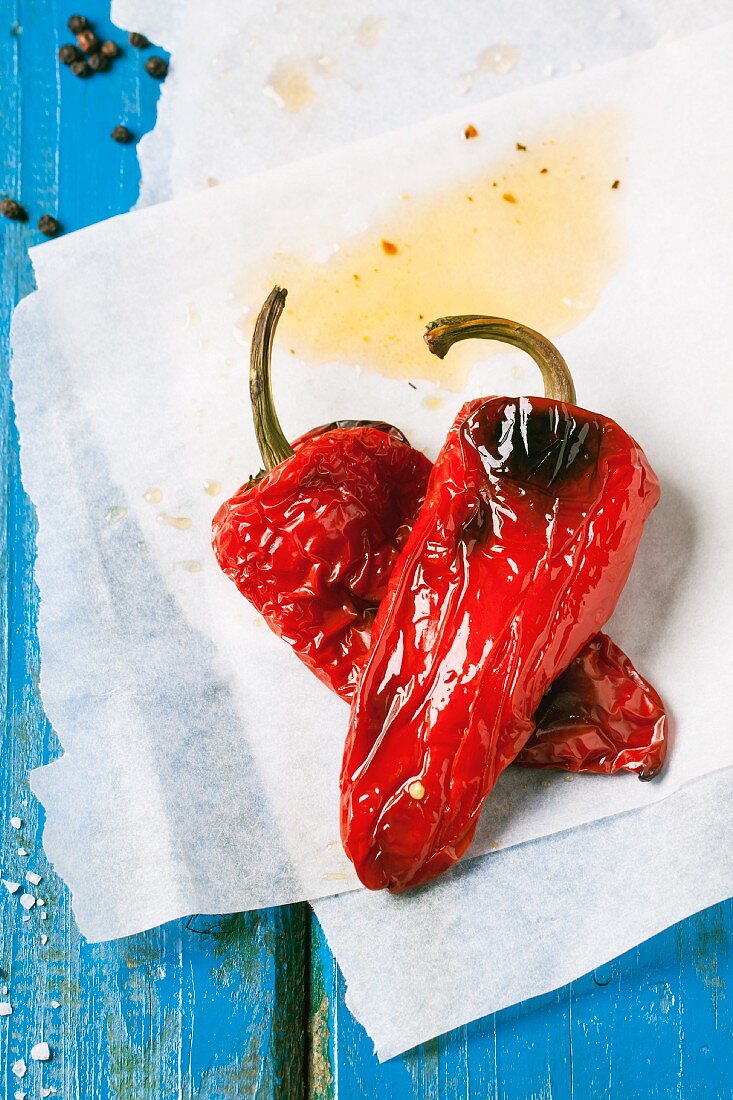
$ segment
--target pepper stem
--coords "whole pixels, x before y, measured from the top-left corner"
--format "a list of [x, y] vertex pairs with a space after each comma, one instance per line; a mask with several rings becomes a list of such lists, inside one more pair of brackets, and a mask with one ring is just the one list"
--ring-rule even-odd
[[262, 306], [255, 325], [250, 354], [250, 397], [256, 438], [265, 469], [269, 471], [294, 453], [282, 429], [275, 409], [271, 386], [271, 355], [274, 336], [278, 321], [283, 311], [287, 293], [286, 289], [275, 286]]
[[545, 396], [550, 399], [576, 404], [576, 397], [574, 384], [567, 365], [557, 348], [543, 335], [523, 325], [503, 318], [477, 315], [442, 317], [427, 326], [424, 337], [430, 351], [442, 360], [455, 342], [470, 338], [491, 339], [511, 344], [529, 354], [540, 369], [544, 382]]

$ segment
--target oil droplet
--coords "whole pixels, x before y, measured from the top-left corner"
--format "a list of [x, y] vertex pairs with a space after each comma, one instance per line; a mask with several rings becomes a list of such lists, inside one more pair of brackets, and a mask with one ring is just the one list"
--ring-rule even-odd
[[355, 33], [355, 39], [362, 48], [368, 50], [374, 49], [377, 45], [383, 32], [384, 20], [375, 16], [367, 16], [360, 23]]
[[213, 479], [204, 481], [203, 486], [205, 492], [212, 497], [217, 496], [221, 490], [221, 483], [217, 480]]
[[[280, 253], [259, 274], [257, 281], [243, 281], [237, 288], [239, 301], [257, 307], [276, 282], [290, 291], [278, 334], [279, 347], [290, 349], [306, 364], [347, 363], [406, 380], [425, 379], [439, 382], [443, 390], [460, 388], [474, 364], [506, 349], [495, 343], [471, 340], [454, 347], [444, 362], [430, 355], [422, 338], [426, 324], [439, 316], [478, 312], [515, 318], [553, 338], [576, 326], [588, 313], [623, 256], [619, 199], [623, 192], [608, 188], [624, 162], [625, 117], [614, 109], [606, 109], [519, 135], [527, 150], [516, 151], [514, 137], [506, 160], [497, 163], [483, 155], [480, 168], [467, 156], [465, 174], [449, 187], [419, 193], [413, 190], [408, 203], [396, 191], [393, 203], [367, 230], [339, 241], [340, 249], [316, 266], [310, 254]], [[461, 149], [482, 150], [481, 142], [465, 143], [460, 129], [455, 136]], [[381, 241], [395, 244], [398, 252], [386, 254]], [[516, 204], [502, 199], [503, 193], [515, 197]]]
[[331, 840], [326, 846], [328, 851], [342, 851], [342, 846], [340, 841], [336, 840]]
[[288, 113], [299, 113], [315, 103], [317, 96], [311, 84], [308, 69], [308, 61], [293, 57], [284, 57], [279, 60], [271, 72], [265, 85], [264, 94], [275, 102], [280, 109]]
[[443, 398], [436, 394], [425, 396], [422, 402], [422, 406], [426, 409], [435, 410], [442, 408], [443, 404]]
[[163, 513], [157, 516], [157, 522], [162, 525], [169, 526], [181, 531], [189, 529], [192, 525], [192, 520], [188, 517], [176, 517]]
[[514, 69], [519, 59], [519, 51], [517, 47], [506, 43], [496, 43], [487, 47], [477, 56], [474, 66], [474, 70], [477, 75], [490, 74], [505, 75]]
[[196, 560], [183, 560], [172, 563], [172, 569], [191, 573], [200, 573], [202, 570], [202, 565], [200, 561]]
[[524, 374], [524, 371], [522, 367], [518, 365], [514, 365], [511, 370], [511, 374], [513, 378], [518, 380], [522, 378]]
[[207, 177], [206, 183], [209, 188], [213, 188], [220, 185], [220, 180], [216, 177]]
[[107, 524], [114, 525], [124, 518], [128, 513], [128, 509], [124, 507], [112, 507], [107, 513], [105, 517]]
[[148, 489], [144, 494], [144, 499], [147, 503], [154, 504], [160, 503], [163, 499], [164, 493], [160, 488], [154, 487]]
[[323, 876], [324, 880], [333, 881], [347, 881], [352, 877], [346, 873], [338, 872], [326, 872]]
[[199, 324], [201, 319], [200, 315], [196, 307], [192, 304], [188, 304], [186, 308], [186, 323], [188, 327], [193, 327]]
[[496, 43], [488, 46], [478, 54], [473, 63], [470, 70], [461, 76], [454, 87], [454, 94], [463, 95], [472, 89], [476, 81], [485, 75], [506, 75], [514, 69], [519, 59], [519, 51], [517, 47], [506, 43]]

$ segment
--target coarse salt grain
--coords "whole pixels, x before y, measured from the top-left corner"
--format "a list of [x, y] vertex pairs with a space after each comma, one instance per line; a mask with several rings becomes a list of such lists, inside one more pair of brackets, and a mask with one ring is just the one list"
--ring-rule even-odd
[[27, 1092], [20, 1090], [16, 1090], [13, 1095], [15, 1100], [27, 1100]]
[[19, 857], [26, 857], [29, 855], [29, 851], [23, 848], [24, 847], [20, 847], [17, 849], [17, 853]]
[[28, 871], [25, 876], [27, 881], [34, 885], [38, 885], [42, 880], [42, 876], [32, 871]]
[[57, 1009], [61, 1007], [61, 1003], [57, 1000], [52, 1000], [50, 1003], [50, 1007], [54, 1009]]
[[15, 1061], [11, 1067], [13, 1074], [17, 1077], [22, 1079], [25, 1075], [27, 1071], [27, 1067], [25, 1062], [22, 1058]]
[[47, 1042], [43, 1041], [34, 1045], [29, 1054], [34, 1061], [48, 1061], [51, 1056], [50, 1048]]
[[15, 829], [20, 829], [22, 824], [21, 818], [15, 816], [10, 818], [10, 825]]
[[48, 941], [48, 936], [45, 934], [41, 934], [40, 939], [41, 945], [46, 945]]
[[13, 1012], [12, 1005], [8, 1002], [0, 1002], [0, 1016], [9, 1016]]
[[20, 903], [24, 909], [29, 910], [35, 905], [36, 900], [34, 896], [26, 893], [24, 893], [20, 898]]
[[10, 881], [6, 880], [2, 880], [3, 884], [8, 892], [11, 894], [15, 894], [20, 888], [20, 883]]

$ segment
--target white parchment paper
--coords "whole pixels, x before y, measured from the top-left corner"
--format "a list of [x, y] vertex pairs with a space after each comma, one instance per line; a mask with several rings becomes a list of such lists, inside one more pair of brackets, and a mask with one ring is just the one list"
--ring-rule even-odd
[[140, 204], [177, 197], [361, 139], [495, 96], [630, 54], [671, 38], [711, 26], [733, 16], [733, 0], [620, 0], [488, 0], [464, 0], [447, 8], [441, 0], [374, 0], [365, 5], [326, 0], [311, 5], [288, 0], [207, 0], [205, 18], [199, 0], [113, 0], [112, 15], [118, 25], [143, 31], [173, 52], [171, 69], [162, 91], [157, 126], [139, 145], [143, 176]]
[[[730, 539], [729, 483], [711, 473], [711, 440], [718, 469], [727, 469], [731, 444], [727, 428], [728, 374], [720, 357], [732, 278], [729, 191], [716, 165], [727, 162], [731, 140], [724, 124], [733, 94], [727, 63], [730, 28], [616, 66], [473, 109], [485, 143], [457, 143], [450, 163], [425, 154], [457, 131], [454, 117], [314, 161], [105, 223], [33, 251], [40, 289], [18, 311], [14, 328], [14, 381], [25, 483], [38, 509], [43, 699], [67, 755], [35, 775], [35, 787], [47, 808], [45, 848], [73, 889], [79, 927], [93, 940], [121, 935], [187, 912], [232, 910], [333, 893], [356, 884], [336, 841], [337, 774], [347, 712], [262, 625], [215, 565], [208, 547], [213, 481], [226, 495], [258, 464], [245, 405], [242, 310], [241, 287], [280, 248], [309, 250], [350, 233], [396, 195], [460, 179], [465, 155], [493, 160], [519, 130], [579, 111], [615, 104], [632, 120], [624, 187], [629, 257], [593, 314], [562, 342], [584, 403], [614, 416], [642, 440], [665, 488], [612, 633], [668, 698], [679, 731], [667, 775], [655, 784], [508, 772], [485, 817], [475, 852], [515, 844], [659, 799], [697, 775], [733, 764], [725, 685], [729, 603], [720, 589], [720, 563]], [[276, 362], [282, 418], [292, 434], [337, 415], [390, 416], [420, 445], [435, 452], [461, 396], [437, 411], [423, 408], [424, 390], [337, 363], [314, 370], [281, 353]], [[476, 366], [465, 393], [517, 391], [504, 356]], [[88, 316], [98, 317], [105, 344], [88, 341]], [[690, 385], [690, 363], [704, 365], [704, 384]], [[680, 87], [689, 71], [697, 75], [694, 101]], [[705, 316], [703, 327], [671, 324], [683, 316]]]

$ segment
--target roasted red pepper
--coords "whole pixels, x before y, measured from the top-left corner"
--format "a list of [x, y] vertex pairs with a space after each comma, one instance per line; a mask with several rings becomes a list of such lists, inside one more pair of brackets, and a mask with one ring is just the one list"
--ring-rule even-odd
[[610, 617], [630, 570], [645, 520], [659, 498], [658, 482], [639, 446], [615, 422], [577, 407], [570, 373], [556, 349], [538, 334], [501, 318], [448, 318], [428, 328], [429, 349], [442, 357], [455, 341], [474, 336], [504, 340], [524, 349], [537, 361], [545, 380], [545, 397], [492, 397], [468, 402], [458, 414], [434, 467], [423, 507], [403, 549], [374, 623], [371, 649], [354, 698], [342, 770], [341, 830], [344, 846], [365, 886], [399, 891], [426, 882], [456, 862], [471, 842], [482, 806], [502, 770], [515, 759], [530, 737], [535, 713], [547, 689]]
[[270, 358], [275, 327], [284, 306], [286, 291], [274, 288], [257, 320], [252, 348], [251, 391], [258, 442], [267, 470], [249, 481], [218, 510], [213, 522], [213, 547], [221, 567], [277, 634], [287, 641], [301, 660], [326, 684], [350, 700], [358, 671], [368, 649], [372, 622], [396, 560], [422, 502], [432, 464], [409, 444], [391, 425], [351, 422], [314, 430], [290, 446], [275, 415], [270, 385]]
[[[581, 653], [556, 685], [551, 685], [540, 707], [542, 723], [516, 761], [539, 769], [556, 768], [575, 771], [623, 770], [638, 771], [646, 779], [661, 765], [665, 747], [663, 713], [658, 696], [611, 641], [601, 650], [594, 639]], [[269, 382], [271, 342], [285, 295], [274, 291], [264, 306], [253, 342], [251, 386], [253, 410], [263, 462], [271, 467], [279, 453], [293, 454], [282, 440], [282, 432], [274, 410]], [[370, 631], [369, 615], [364, 615], [359, 631], [347, 630], [341, 639], [340, 652], [335, 659], [332, 647], [323, 650], [326, 662], [319, 672], [320, 678], [349, 701], [364, 659]], [[214, 522], [214, 544], [225, 572], [238, 578], [245, 544], [241, 542], [236, 525], [240, 502], [250, 504], [249, 494], [259, 479], [250, 479], [220, 511]], [[334, 430], [372, 427], [409, 446], [403, 432], [386, 422], [339, 421], [313, 429], [292, 442], [293, 451]], [[269, 605], [271, 625], [277, 634], [302, 640], [302, 600], [293, 611], [283, 602]], [[297, 538], [290, 554], [284, 553], [269, 561], [267, 575], [277, 592], [285, 593], [292, 580], [293, 556], [301, 554]], [[417, 454], [414, 460], [416, 498], [423, 495], [431, 467]], [[243, 589], [254, 594], [253, 602], [260, 610], [268, 608], [248, 574]], [[394, 525], [396, 555], [399, 540], [404, 540], [411, 516]], [[264, 525], [261, 530], [263, 544], [272, 545], [273, 530]], [[377, 472], [398, 477], [403, 468], [398, 462], [389, 471], [382, 469]], [[311, 652], [309, 662], [311, 668], [321, 655]], [[332, 545], [337, 556], [343, 548], [338, 541]], [[252, 529], [247, 525], [247, 540], [252, 537]], [[284, 566], [285, 574], [278, 574], [278, 566]]]
[[651, 684], [639, 674], [627, 656], [602, 632], [591, 640], [552, 685], [534, 716], [535, 731], [514, 762], [518, 765], [534, 768], [555, 768], [570, 772], [613, 774], [620, 771], [635, 772], [644, 780], [652, 779], [664, 765], [667, 748], [667, 719], [663, 702]]

